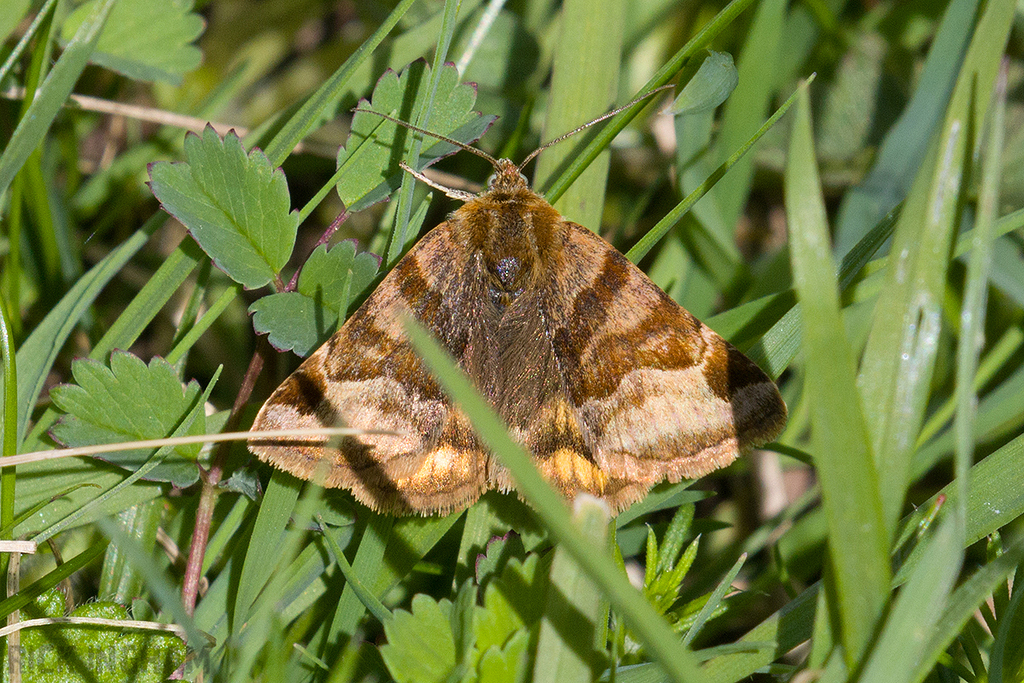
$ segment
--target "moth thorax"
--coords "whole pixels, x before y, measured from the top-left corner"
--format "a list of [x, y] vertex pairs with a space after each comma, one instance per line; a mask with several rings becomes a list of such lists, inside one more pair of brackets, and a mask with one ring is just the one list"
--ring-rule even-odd
[[485, 257], [486, 266], [488, 273], [488, 294], [493, 303], [500, 308], [506, 307], [523, 292], [531, 278], [533, 269], [533, 255], [527, 252], [520, 254], [505, 254], [501, 255], [489, 254]]

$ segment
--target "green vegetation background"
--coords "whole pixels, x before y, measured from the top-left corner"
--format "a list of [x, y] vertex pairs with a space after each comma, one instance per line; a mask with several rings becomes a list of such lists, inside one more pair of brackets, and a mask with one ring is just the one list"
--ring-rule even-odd
[[[671, 83], [675, 102], [663, 93], [540, 155], [532, 182], [563, 214], [605, 235], [674, 298], [748, 353], [779, 382], [792, 416], [777, 444], [695, 484], [665, 485], [613, 520], [593, 502], [564, 506], [449, 360], [415, 329], [417, 348], [516, 479], [530, 504], [492, 493], [468, 510], [440, 518], [389, 518], [258, 464], [241, 444], [144, 448], [5, 467], [0, 474], [0, 536], [52, 542], [20, 562], [20, 588], [0, 604], [0, 614], [61, 616], [51, 590], [71, 575], [70, 601], [131, 605], [136, 619], [177, 623], [189, 645], [188, 660], [156, 636], [111, 639], [107, 628], [52, 625], [24, 631], [22, 672], [3, 669], [4, 680], [160, 680], [181, 664], [188, 680], [614, 681], [1021, 681], [1024, 677], [1020, 518], [1024, 511], [1024, 260], [1022, 256], [1021, 14], [1012, 0], [936, 2], [585, 0], [334, 2], [287, 0], [190, 2], [10, 0], [0, 6], [0, 192], [4, 455], [246, 428], [269, 391], [337, 326], [420, 235], [455, 206], [397, 168], [400, 160], [420, 169], [453, 150], [353, 108], [362, 97], [375, 109], [512, 159], [634, 97]], [[438, 161], [442, 182], [476, 190], [491, 172], [484, 160], [463, 152]], [[119, 646], [121, 668], [106, 668], [93, 654]]]

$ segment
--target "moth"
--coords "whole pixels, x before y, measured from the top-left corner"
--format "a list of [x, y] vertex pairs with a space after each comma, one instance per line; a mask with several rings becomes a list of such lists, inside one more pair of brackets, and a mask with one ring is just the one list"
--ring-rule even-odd
[[356, 499], [377, 511], [394, 514], [445, 514], [469, 505], [488, 489], [512, 490], [512, 477], [481, 442], [462, 410], [452, 404], [418, 357], [405, 333], [403, 317], [410, 314], [437, 337], [509, 426], [512, 436], [528, 449], [541, 473], [569, 500], [583, 491], [603, 499], [617, 512], [640, 500], [655, 483], [696, 478], [727, 465], [744, 452], [774, 439], [785, 425], [787, 410], [775, 384], [757, 365], [676, 303], [615, 248], [590, 230], [566, 220], [529, 185], [521, 170], [540, 150], [518, 165], [448, 139], [492, 162], [494, 174], [480, 195], [440, 188], [465, 203], [415, 244], [343, 326], [275, 390], [257, 414], [252, 430], [343, 426], [394, 432], [321, 440], [250, 439], [249, 448], [262, 460], [303, 479], [350, 490]]

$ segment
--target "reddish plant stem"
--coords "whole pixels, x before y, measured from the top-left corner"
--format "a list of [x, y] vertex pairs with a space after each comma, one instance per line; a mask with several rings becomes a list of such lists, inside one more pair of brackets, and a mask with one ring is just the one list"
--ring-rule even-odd
[[[187, 614], [193, 615], [199, 587], [202, 577], [202, 567], [209, 538], [213, 515], [219, 491], [219, 485], [223, 472], [224, 463], [230, 450], [231, 442], [222, 442], [216, 447], [209, 470], [201, 471], [202, 485], [183, 583], [182, 600]], [[264, 364], [268, 346], [267, 337], [261, 336], [257, 339], [256, 348], [225, 426], [225, 431], [233, 431], [237, 429], [237, 425], [242, 408], [247, 404]]]
[[318, 247], [327, 243], [333, 235], [347, 219], [350, 215], [348, 211], [344, 210], [334, 220], [320, 237], [307, 254], [299, 268], [297, 268], [289, 282], [282, 291], [294, 291], [297, 285], [297, 281], [301, 272], [302, 268], [308, 260], [313, 251]]

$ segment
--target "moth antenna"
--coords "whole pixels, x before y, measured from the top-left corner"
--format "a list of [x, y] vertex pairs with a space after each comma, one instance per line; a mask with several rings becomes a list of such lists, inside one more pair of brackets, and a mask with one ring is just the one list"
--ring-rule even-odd
[[[499, 164], [495, 158], [483, 151], [472, 146], [441, 134], [424, 129], [386, 114], [372, 110], [356, 108], [351, 111], [373, 114], [395, 123], [415, 132], [435, 138], [441, 141], [446, 142], [483, 158], [489, 162], [497, 172]], [[423, 179], [420, 175], [410, 170], [414, 176]], [[439, 187], [436, 189], [445, 189]]]
[[469, 201], [476, 198], [474, 194], [466, 191], [447, 187], [433, 181], [423, 174], [415, 170], [403, 161], [399, 163], [400, 168], [407, 172], [417, 179], [431, 187], [440, 191], [450, 198], [465, 202]]
[[526, 165], [536, 157], [543, 151], [550, 147], [567, 139], [592, 126], [616, 115], [655, 94], [663, 90], [669, 89], [674, 86], [668, 85], [664, 85], [639, 96], [628, 103], [617, 108], [566, 133], [542, 145], [528, 155], [522, 163], [518, 166], [518, 170], [522, 172]]

